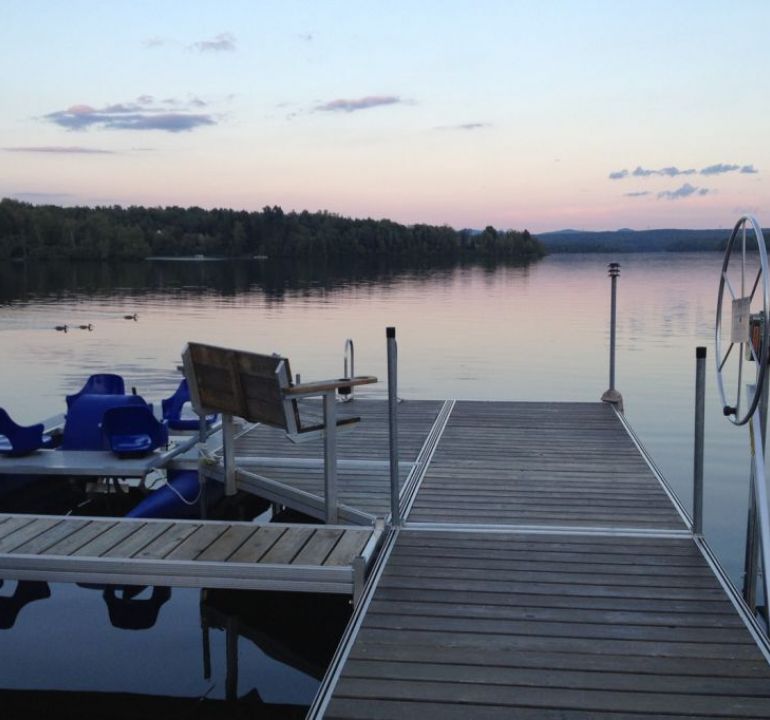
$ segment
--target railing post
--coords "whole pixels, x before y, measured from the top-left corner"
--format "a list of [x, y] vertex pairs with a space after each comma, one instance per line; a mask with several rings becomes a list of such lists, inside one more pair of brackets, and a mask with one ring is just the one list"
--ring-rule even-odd
[[700, 346], [696, 348], [695, 416], [694, 421], [694, 448], [693, 471], [693, 534], [699, 536], [703, 535], [703, 494], [705, 411], [705, 379], [706, 347]]
[[337, 431], [337, 420], [335, 391], [324, 393], [323, 399], [324, 421], [324, 488], [326, 524], [336, 524], [338, 520], [337, 475], [336, 435]]
[[[349, 378], [355, 376], [354, 357], [354, 345], [352, 339], [348, 338], [345, 343], [344, 359], [343, 366], [344, 364], [343, 378]], [[341, 399], [345, 401], [349, 401], [353, 399], [353, 387], [340, 387], [338, 393]]]
[[235, 456], [234, 445], [234, 434], [235, 430], [232, 415], [226, 414], [222, 414], [223, 459], [225, 480], [225, 495], [230, 496], [235, 495], [237, 491], [236, 482]]
[[398, 449], [397, 396], [397, 348], [395, 327], [386, 327], [387, 351], [388, 393], [389, 423], [390, 451], [391, 514], [392, 525], [397, 526], [401, 524], [399, 497], [400, 484], [399, 477]]
[[615, 405], [620, 412], [623, 412], [623, 401], [622, 396], [615, 388], [615, 357], [616, 335], [616, 315], [617, 279], [620, 273], [620, 263], [613, 262], [608, 264], [608, 273], [611, 279], [611, 307], [610, 330], [609, 384], [609, 388], [602, 396], [601, 400]]

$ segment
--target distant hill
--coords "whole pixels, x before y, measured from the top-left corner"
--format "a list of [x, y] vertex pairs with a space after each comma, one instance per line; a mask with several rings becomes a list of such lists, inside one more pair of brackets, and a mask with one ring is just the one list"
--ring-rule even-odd
[[554, 232], [541, 233], [536, 235], [549, 253], [583, 252], [669, 252], [723, 250], [731, 232], [727, 229], [683, 230], [678, 229], [636, 230], [624, 229], [614, 231], [585, 231], [568, 229]]

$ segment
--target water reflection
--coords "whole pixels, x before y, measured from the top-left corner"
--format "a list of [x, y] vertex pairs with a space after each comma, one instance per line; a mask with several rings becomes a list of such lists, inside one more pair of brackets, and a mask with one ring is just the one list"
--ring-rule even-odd
[[[171, 589], [167, 587], [158, 587], [146, 588], [129, 586], [125, 587], [107, 586], [102, 592], [102, 596], [107, 607], [111, 624], [116, 628], [136, 630], [142, 630], [151, 628], [156, 624], [161, 607], [171, 598]], [[145, 591], [149, 594], [144, 597], [140, 597]]]
[[516, 267], [525, 273], [529, 264], [489, 262], [480, 264], [456, 261], [426, 263], [394, 261], [382, 258], [374, 262], [357, 260], [349, 264], [331, 260], [313, 263], [280, 261], [238, 260], [208, 261], [158, 261], [126, 262], [118, 264], [79, 262], [7, 263], [0, 267], [0, 303], [48, 302], [66, 298], [87, 297], [91, 298], [106, 297], [129, 299], [148, 293], [158, 293], [173, 296], [202, 290], [208, 294], [229, 297], [258, 290], [272, 300], [281, 300], [287, 293], [299, 291], [313, 292], [348, 287], [387, 284], [400, 277], [445, 279], [458, 267], [481, 267], [491, 282], [501, 267]]
[[[202, 590], [200, 606], [203, 641], [204, 678], [209, 679], [212, 674], [211, 647], [211, 629], [222, 631], [225, 635], [226, 699], [234, 700], [238, 697], [239, 679], [239, 641], [244, 639], [259, 647], [262, 652], [279, 662], [292, 667], [320, 681], [323, 677], [350, 616], [350, 605], [347, 599], [336, 596], [320, 595], [307, 596], [288, 593], [247, 593], [217, 590]], [[260, 695], [255, 687], [251, 692]]]
[[[30, 603], [50, 597], [51, 593], [48, 583], [39, 581], [18, 581], [12, 594], [8, 595], [4, 594], [0, 595], [0, 629], [5, 630], [12, 628], [15, 624], [21, 610]], [[0, 589], [4, 583], [0, 579]]]
[[351, 612], [347, 597], [285, 593], [106, 586], [54, 585], [28, 581], [0, 581], [0, 700], [3, 718], [35, 716], [23, 713], [34, 707], [52, 717], [70, 717], [77, 698], [92, 703], [87, 712], [103, 712], [85, 717], [181, 717], [303, 717], [337, 645]]

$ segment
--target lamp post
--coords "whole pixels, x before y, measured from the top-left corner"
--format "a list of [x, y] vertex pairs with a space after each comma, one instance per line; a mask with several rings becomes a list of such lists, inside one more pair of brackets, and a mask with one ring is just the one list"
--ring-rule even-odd
[[621, 412], [623, 412], [623, 401], [622, 396], [615, 388], [615, 357], [616, 335], [616, 313], [617, 279], [620, 274], [620, 263], [614, 262], [608, 264], [608, 273], [611, 280], [611, 308], [610, 331], [609, 389], [602, 395], [601, 400], [612, 404]]

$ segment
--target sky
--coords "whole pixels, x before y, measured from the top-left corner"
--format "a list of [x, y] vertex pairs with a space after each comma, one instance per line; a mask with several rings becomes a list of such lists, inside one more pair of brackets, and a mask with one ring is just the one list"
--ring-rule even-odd
[[344, 215], [477, 228], [488, 225], [523, 230], [731, 227], [746, 212], [770, 218], [770, 94], [768, 90], [770, 2], [688, 0], [416, 1], [154, 1], [1, 0], [0, 56], [4, 70], [0, 98], [0, 197], [63, 205], [177, 205], [258, 210], [270, 204], [288, 210], [326, 210]]

